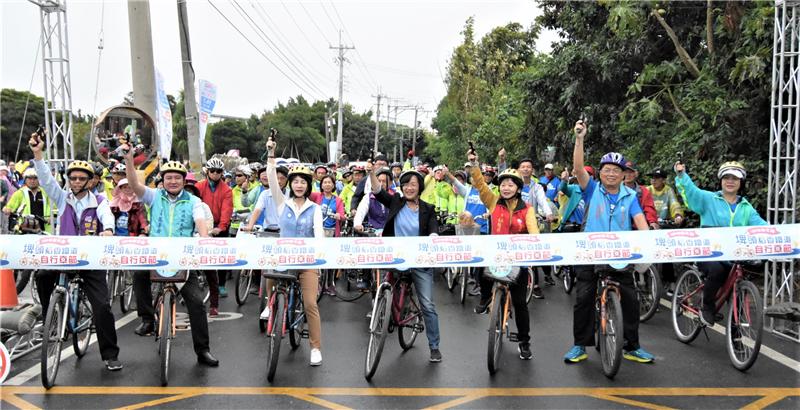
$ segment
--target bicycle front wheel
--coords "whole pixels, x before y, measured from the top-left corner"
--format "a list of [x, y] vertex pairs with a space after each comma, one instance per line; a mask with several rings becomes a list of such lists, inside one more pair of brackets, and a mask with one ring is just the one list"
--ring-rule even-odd
[[400, 345], [404, 351], [408, 350], [412, 347], [418, 335], [423, 328], [423, 320], [420, 310], [415, 301], [413, 286], [410, 284], [404, 284], [406, 289], [404, 299], [402, 302], [402, 309], [398, 326], [398, 336]]
[[763, 333], [763, 307], [761, 298], [756, 286], [751, 281], [740, 281], [736, 287], [736, 293], [730, 298], [726, 329], [726, 344], [731, 362], [737, 370], [746, 371], [755, 363], [760, 350]]
[[675, 289], [673, 293], [671, 312], [673, 328], [676, 336], [683, 343], [691, 343], [699, 334], [701, 330], [701, 326], [699, 318], [699, 313], [702, 307], [702, 280], [699, 272], [693, 269], [689, 269], [682, 274], [675, 285]]
[[243, 305], [246, 301], [249, 295], [250, 288], [252, 281], [253, 270], [242, 270], [236, 275], [235, 282], [235, 290], [236, 288], [235, 297], [236, 301], [239, 306]]
[[637, 296], [639, 300], [639, 306], [640, 322], [645, 322], [653, 317], [657, 311], [660, 301], [661, 288], [662, 288], [660, 276], [656, 270], [654, 265], [650, 265], [644, 273], [638, 274], [637, 287]]
[[125, 271], [122, 276], [121, 281], [122, 290], [121, 295], [120, 302], [120, 306], [122, 313], [127, 313], [131, 310], [131, 306], [133, 298], [133, 272], [129, 271]]
[[302, 296], [299, 288], [295, 287], [294, 293], [290, 305], [287, 309], [287, 318], [286, 325], [289, 331], [289, 340], [292, 350], [296, 350], [300, 345], [305, 326], [304, 306]]
[[51, 298], [47, 311], [43, 328], [41, 351], [41, 379], [43, 387], [49, 389], [54, 385], [58, 371], [60, 360], [62, 341], [60, 334], [62, 324], [64, 320], [65, 308], [65, 295], [60, 292], [54, 292]]
[[447, 285], [448, 290], [452, 292], [455, 287], [459, 272], [460, 269], [463, 269], [460, 267], [448, 267], [445, 271], [445, 277]]
[[599, 322], [596, 324], [599, 336], [598, 340], [603, 371], [606, 377], [613, 378], [618, 371], [621, 363], [623, 342], [624, 342], [623, 331], [623, 318], [620, 300], [617, 291], [613, 289], [607, 289], [605, 299], [605, 315], [601, 313]]
[[[530, 269], [528, 274], [527, 277], [527, 283], [525, 301], [526, 299], [526, 304], [530, 303], [533, 293], [534, 279], [534, 275], [538, 273], [535, 269]], [[523, 269], [528, 269], [530, 268], [520, 268]]]
[[506, 294], [503, 289], [496, 287], [492, 301], [488, 335], [487, 358], [487, 366], [490, 374], [495, 374], [499, 368], [502, 349], [502, 341], [504, 333], [504, 309]]
[[391, 300], [392, 294], [390, 288], [386, 287], [381, 290], [376, 298], [373, 306], [369, 332], [370, 334], [368, 347], [366, 352], [365, 367], [365, 379], [369, 382], [377, 370], [388, 331], [388, 326], [391, 319]]
[[76, 303], [73, 320], [75, 325], [73, 330], [72, 337], [73, 350], [78, 358], [82, 358], [85, 354], [89, 345], [91, 337], [91, 329], [93, 318], [91, 306], [82, 290], [78, 290], [74, 295], [74, 303]]
[[160, 371], [161, 385], [165, 387], [168, 383], [171, 352], [172, 326], [174, 303], [172, 292], [165, 291], [161, 300], [160, 308], [158, 336], [159, 336], [159, 350], [161, 358], [161, 366]]
[[562, 279], [564, 290], [566, 294], [570, 294], [574, 286], [575, 282], [574, 268], [571, 266], [561, 266], [560, 269], [562, 269]]
[[109, 304], [113, 305], [114, 299], [116, 297], [117, 287], [117, 271], [113, 270], [108, 270], [106, 277], [109, 294], [108, 292], [108, 300]]
[[470, 270], [476, 268], [461, 267], [458, 279], [460, 287], [460, 291], [459, 300], [462, 305], [465, 303], [468, 289], [467, 288], [469, 276], [470, 274]]
[[267, 378], [269, 382], [273, 382], [276, 371], [283, 333], [286, 303], [286, 295], [280, 291], [275, 294], [274, 304], [271, 310], [267, 328], [268, 334], [268, 359], [267, 363], [268, 371]]

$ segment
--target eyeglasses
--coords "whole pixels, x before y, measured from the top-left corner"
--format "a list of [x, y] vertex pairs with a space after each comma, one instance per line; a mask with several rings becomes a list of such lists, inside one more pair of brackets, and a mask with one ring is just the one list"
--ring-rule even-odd
[[608, 175], [620, 175], [624, 172], [620, 169], [614, 168], [605, 168], [600, 171], [601, 174]]
[[222, 170], [220, 169], [208, 169], [207, 172], [210, 173], [222, 173]]
[[239, 177], [243, 177], [246, 175], [242, 174], [237, 174], [234, 176]]
[[88, 177], [70, 176], [69, 179], [70, 181], [75, 182], [75, 181], [84, 182], [88, 181], [89, 179]]

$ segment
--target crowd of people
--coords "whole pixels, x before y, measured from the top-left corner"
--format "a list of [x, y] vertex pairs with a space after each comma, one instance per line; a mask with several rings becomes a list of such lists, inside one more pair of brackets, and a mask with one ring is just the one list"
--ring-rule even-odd
[[[739, 193], [748, 173], [738, 161], [722, 164], [718, 171], [719, 191], [702, 190], [695, 185], [681, 162], [648, 173], [650, 185], [645, 185], [635, 162], [614, 151], [590, 160], [583, 155], [588, 125], [578, 120], [573, 129], [576, 138], [571, 166], [544, 165], [541, 173], [536, 172], [537, 161], [526, 158], [509, 162], [505, 150], [498, 151], [496, 161], [483, 161], [473, 149], [465, 153], [463, 168], [412, 163], [413, 151], [405, 163], [389, 163], [385, 155], [376, 155], [362, 166], [338, 167], [337, 163], [287, 166], [275, 162], [275, 140], [266, 141], [267, 164], [257, 162], [226, 169], [224, 161], [214, 156], [194, 173], [177, 161], [164, 162], [152, 187], [146, 185], [135, 164], [135, 148], [126, 143], [119, 146], [120, 161], [107, 166], [74, 160], [65, 170], [66, 186], [59, 186], [42, 154], [43, 142], [34, 135], [30, 141], [34, 159], [26, 164], [0, 164], [0, 205], [5, 215], [35, 215], [41, 218], [42, 229], [61, 235], [184, 237], [225, 237], [259, 228], [279, 232], [281, 237], [336, 238], [347, 232], [407, 237], [454, 234], [456, 224], [473, 223], [482, 235], [601, 232], [658, 229], [667, 221], [682, 227], [689, 210], [699, 215], [701, 227], [761, 225], [767, 224]], [[617, 269], [606, 265], [576, 265], [577, 288], [573, 316], [574, 344], [564, 356], [565, 363], [577, 363], [587, 358], [586, 347], [594, 345], [596, 276], [611, 270], [619, 278], [624, 322], [624, 358], [641, 363], [653, 362], [655, 357], [641, 346], [638, 333], [639, 313], [629, 267]], [[219, 299], [227, 296], [228, 271], [203, 271], [212, 291], [208, 313], [194, 274], [181, 290], [189, 313], [194, 349], [200, 363], [214, 367], [220, 363], [210, 352], [207, 315], [218, 315]], [[101, 355], [109, 371], [122, 369], [104, 271], [81, 271], [94, 314]], [[542, 278], [526, 267], [510, 287], [521, 360], [533, 358], [529, 310], [524, 295], [529, 275], [533, 275], [533, 297], [545, 298], [541, 285], [553, 284], [552, 269], [546, 268]], [[410, 270], [424, 320], [431, 362], [441, 362], [439, 322], [433, 298], [434, 269], [421, 267]], [[136, 271], [133, 283], [141, 322], [134, 332], [142, 337], [153, 333], [155, 327], [148, 272]], [[701, 320], [708, 325], [714, 324], [713, 296], [729, 272], [723, 262], [698, 263], [707, 276]], [[315, 297], [304, 298], [311, 346], [309, 364], [322, 365], [322, 325]], [[484, 315], [488, 309], [493, 283], [478, 269], [472, 279], [472, 294], [479, 297], [473, 312]], [[303, 294], [317, 294], [319, 271], [308, 269], [298, 272]], [[54, 275], [42, 270], [36, 279], [40, 299], [45, 306], [55, 282]], [[668, 263], [661, 269], [666, 283], [675, 282], [675, 274]], [[360, 288], [368, 289], [370, 275], [364, 275]], [[245, 221], [233, 217], [239, 213], [250, 214]], [[673, 176], [677, 190], [666, 182]]]

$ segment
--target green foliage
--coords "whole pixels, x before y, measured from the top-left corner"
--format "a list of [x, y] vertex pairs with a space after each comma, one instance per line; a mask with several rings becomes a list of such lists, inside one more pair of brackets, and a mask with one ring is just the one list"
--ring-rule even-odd
[[[14, 159], [18, 154], [20, 159], [30, 158], [30, 151], [27, 147], [28, 136], [35, 131], [40, 124], [44, 124], [43, 107], [43, 98], [27, 92], [4, 88], [0, 93], [0, 112], [2, 112], [2, 125], [0, 129], [0, 138], [2, 142], [2, 150], [0, 156], [3, 160]], [[18, 148], [21, 127], [23, 128], [22, 139]], [[27, 114], [25, 112], [26, 100], [28, 101]], [[25, 117], [25, 121], [23, 125], [23, 117]]]

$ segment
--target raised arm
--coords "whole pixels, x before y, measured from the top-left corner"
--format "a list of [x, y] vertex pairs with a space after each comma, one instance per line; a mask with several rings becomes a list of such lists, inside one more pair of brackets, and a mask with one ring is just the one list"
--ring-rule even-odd
[[126, 176], [129, 185], [137, 196], [137, 197], [141, 198], [145, 195], [146, 187], [139, 181], [136, 173], [136, 169], [133, 158], [133, 152], [127, 144], [124, 144], [125, 149], [127, 149], [127, 153], [124, 157], [126, 165]]
[[271, 138], [266, 144], [268, 160], [267, 161], [267, 171], [270, 191], [272, 196], [273, 203], [278, 214], [280, 213], [285, 201], [283, 194], [280, 189], [280, 186], [277, 177], [277, 171], [274, 154], [276, 143]]
[[573, 154], [573, 172], [577, 179], [578, 184], [582, 190], [585, 190], [590, 178], [588, 173], [584, 168], [585, 165], [584, 160], [584, 139], [587, 133], [587, 129], [588, 125], [581, 120], [578, 120], [575, 125], [574, 129], [575, 137], [575, 144]]
[[35, 169], [42, 188], [52, 201], [59, 207], [64, 203], [66, 196], [65, 192], [59, 187], [57, 182], [53, 177], [49, 168], [43, 158], [44, 141], [35, 132], [29, 141], [32, 150], [34, 155], [34, 169]]

